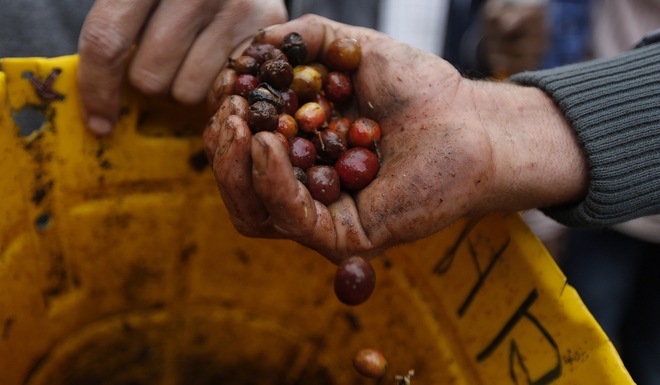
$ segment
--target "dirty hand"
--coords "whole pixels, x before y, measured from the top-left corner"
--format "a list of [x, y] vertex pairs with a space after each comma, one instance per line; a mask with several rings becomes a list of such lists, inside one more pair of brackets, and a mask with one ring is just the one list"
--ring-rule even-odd
[[546, 5], [517, 4], [502, 0], [487, 1], [483, 11], [484, 27], [484, 39], [481, 47], [483, 57], [487, 66], [496, 74], [507, 76], [523, 71], [539, 69], [548, 45], [549, 33], [546, 20]]
[[247, 38], [252, 36], [256, 28], [262, 28], [286, 21], [286, 9], [282, 0], [112, 0], [97, 0], [86, 18], [79, 40], [80, 61], [78, 71], [78, 80], [83, 109], [82, 115], [90, 130], [100, 135], [109, 134], [118, 117], [120, 85], [126, 68], [126, 62], [133, 44], [138, 44], [126, 76], [132, 85], [147, 94], [170, 94], [181, 103], [194, 104], [203, 101], [210, 83], [225, 63], [231, 51]]
[[[338, 201], [326, 206], [313, 200], [304, 186], [295, 177], [285, 148], [273, 134], [264, 131], [252, 136], [245, 120], [247, 104], [239, 95], [227, 98], [207, 128], [205, 138], [219, 189], [233, 223], [240, 233], [251, 237], [290, 238], [317, 251], [335, 263], [351, 255], [374, 256], [389, 247], [431, 235], [464, 215], [477, 215], [496, 210], [514, 210], [552, 202], [559, 195], [565, 200], [575, 199], [580, 193], [565, 186], [573, 181], [552, 177], [575, 171], [574, 167], [552, 168], [554, 156], [561, 156], [562, 162], [572, 160], [568, 148], [580, 152], [570, 128], [549, 99], [539, 90], [517, 86], [471, 81], [463, 78], [451, 65], [439, 58], [393, 40], [373, 30], [347, 26], [314, 16], [306, 16], [268, 31], [263, 39], [277, 45], [287, 33], [295, 31], [302, 34], [309, 48], [308, 60], [322, 60], [326, 45], [338, 37], [355, 37], [362, 45], [362, 61], [353, 76], [357, 114], [379, 121], [382, 132], [380, 147], [382, 165], [376, 178], [363, 190], [350, 194], [343, 191]], [[521, 113], [517, 112], [519, 105], [533, 100], [538, 102]], [[561, 132], [556, 139], [546, 135], [541, 138], [541, 131], [548, 133]], [[546, 180], [538, 181], [529, 178], [544, 172]], [[534, 168], [528, 173], [530, 158], [536, 155]], [[546, 152], [550, 153], [547, 159], [539, 157]], [[544, 189], [552, 190], [551, 194], [543, 194]], [[509, 124], [517, 128], [509, 133]]]

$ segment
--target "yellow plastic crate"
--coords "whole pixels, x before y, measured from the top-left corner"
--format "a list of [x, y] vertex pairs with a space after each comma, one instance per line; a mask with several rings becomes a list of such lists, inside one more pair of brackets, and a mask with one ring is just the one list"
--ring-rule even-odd
[[[352, 367], [351, 358], [360, 347], [375, 347], [389, 359], [390, 371], [380, 384], [393, 383], [393, 375], [415, 370], [414, 384], [539, 384], [633, 384], [614, 348], [544, 248], [517, 215], [494, 215], [478, 220], [461, 220], [434, 237], [388, 251], [374, 261], [378, 286], [368, 302], [355, 308], [338, 303], [332, 289], [335, 267], [315, 253], [289, 241], [258, 240], [241, 237], [231, 225], [202, 152], [200, 133], [207, 118], [203, 109], [184, 109], [166, 100], [147, 99], [127, 88], [121, 118], [113, 135], [99, 139], [87, 132], [81, 122], [75, 80], [77, 56], [49, 59], [6, 59], [1, 61], [0, 92], [0, 385], [187, 384], [366, 384], [377, 382], [360, 377]], [[38, 86], [60, 71], [52, 80], [53, 92]]]

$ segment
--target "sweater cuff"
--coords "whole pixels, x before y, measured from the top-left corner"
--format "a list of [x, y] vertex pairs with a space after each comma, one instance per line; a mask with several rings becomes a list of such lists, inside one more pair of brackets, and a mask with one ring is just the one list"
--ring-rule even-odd
[[596, 60], [547, 70], [517, 74], [510, 78], [511, 82], [538, 87], [550, 95], [555, 101], [575, 131], [587, 157], [590, 174], [589, 190], [585, 199], [574, 204], [545, 208], [543, 212], [561, 223], [575, 227], [607, 226], [634, 218], [660, 212], [660, 44], [653, 44], [612, 58]]

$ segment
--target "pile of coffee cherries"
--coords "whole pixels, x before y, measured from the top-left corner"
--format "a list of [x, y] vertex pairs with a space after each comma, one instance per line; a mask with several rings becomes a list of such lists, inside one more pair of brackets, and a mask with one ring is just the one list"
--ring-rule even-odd
[[371, 119], [363, 117], [352, 120], [342, 114], [342, 108], [348, 104], [353, 95], [353, 86], [349, 74], [357, 68], [360, 62], [361, 47], [354, 38], [338, 38], [330, 44], [325, 53], [326, 65], [316, 62], [306, 64], [307, 46], [301, 35], [295, 32], [285, 36], [279, 47], [264, 43], [253, 43], [237, 58], [229, 63], [237, 75], [233, 87], [233, 94], [242, 96], [250, 102], [246, 120], [252, 132], [269, 131], [278, 136], [287, 149], [295, 175], [307, 188], [313, 198], [327, 206], [338, 199], [341, 189], [356, 191], [366, 187], [376, 176], [380, 167], [380, 161], [377, 151], [381, 133], [378, 123]]
[[[352, 120], [344, 114], [351, 102], [353, 95], [353, 84], [349, 75], [358, 68], [361, 58], [361, 48], [356, 39], [339, 38], [330, 43], [325, 52], [325, 64], [318, 62], [307, 63], [308, 49], [301, 35], [294, 32], [285, 36], [279, 46], [255, 41], [238, 58], [229, 60], [228, 69], [219, 78], [221, 95], [238, 95], [246, 99], [249, 105], [246, 120], [252, 133], [267, 131], [274, 133], [286, 148], [297, 179], [306, 186], [312, 198], [328, 206], [338, 199], [342, 189], [355, 192], [365, 187], [376, 177], [380, 167], [378, 144], [382, 133], [377, 122], [363, 116]], [[351, 257], [339, 265], [333, 286], [338, 299], [346, 305], [359, 305], [369, 298], [375, 288], [375, 272], [369, 261], [360, 257]]]

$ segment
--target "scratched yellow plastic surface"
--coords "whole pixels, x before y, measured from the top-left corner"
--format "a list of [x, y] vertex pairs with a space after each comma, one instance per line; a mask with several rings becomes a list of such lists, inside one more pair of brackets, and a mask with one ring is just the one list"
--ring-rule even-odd
[[[390, 370], [380, 384], [393, 383], [393, 376], [415, 369], [413, 384], [457, 385], [560, 384], [632, 384], [614, 348], [545, 250], [517, 215], [495, 215], [476, 221], [460, 221], [436, 236], [388, 252], [374, 261], [378, 285], [368, 303], [354, 308], [341, 305], [333, 294], [334, 266], [316, 254], [292, 242], [248, 239], [238, 235], [229, 221], [208, 166], [204, 167], [200, 133], [207, 119], [203, 109], [184, 109], [164, 100], [148, 100], [126, 89], [121, 120], [112, 135], [98, 140], [81, 125], [75, 84], [76, 56], [53, 59], [4, 59], [0, 76], [0, 385], [157, 385], [194, 384], [368, 384], [377, 382], [361, 378], [352, 368], [351, 357], [361, 347], [379, 348], [389, 360]], [[54, 93], [36, 91], [35, 84], [44, 83], [55, 68], [62, 71], [52, 84]], [[32, 134], [25, 116], [41, 117], [45, 123]]]

